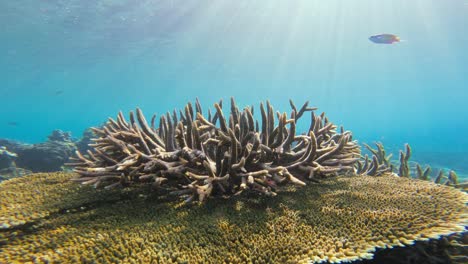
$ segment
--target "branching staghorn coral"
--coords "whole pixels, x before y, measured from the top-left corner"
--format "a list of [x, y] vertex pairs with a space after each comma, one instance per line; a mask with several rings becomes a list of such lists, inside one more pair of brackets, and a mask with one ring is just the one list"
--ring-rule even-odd
[[[372, 160], [370, 160], [367, 154], [360, 160], [355, 163], [355, 169], [356, 173], [361, 175], [378, 176], [388, 172], [395, 172], [395, 165], [390, 161], [392, 154], [390, 154], [387, 157], [383, 143], [375, 143], [378, 149], [373, 149], [368, 144], [363, 144], [372, 154]], [[422, 180], [431, 181], [430, 174], [432, 169], [429, 165], [423, 170], [420, 164], [416, 163], [414, 168], [416, 174], [412, 175], [410, 168], [409, 161], [411, 154], [411, 148], [409, 144], [405, 144], [405, 152], [400, 150], [400, 164], [396, 173], [393, 174], [401, 177], [414, 178]], [[448, 176], [445, 175], [443, 170], [439, 170], [439, 172], [433, 181], [438, 184], [447, 185], [462, 189], [468, 189], [468, 182], [459, 183], [457, 174], [452, 170], [449, 171]]]
[[364, 160], [362, 162], [361, 160], [356, 163], [356, 173], [359, 174], [374, 176], [382, 175], [384, 173], [393, 171], [393, 166], [390, 162], [390, 158], [392, 157], [392, 154], [386, 155], [384, 147], [382, 143], [376, 142], [377, 149], [374, 149], [365, 143], [364, 145], [372, 154], [372, 160], [369, 160], [368, 154], [363, 157]]
[[423, 170], [419, 163], [418, 165], [417, 163], [416, 167], [417, 173], [417, 178], [423, 180], [430, 180], [430, 174], [431, 170], [432, 170], [430, 166], [426, 166], [426, 169]]
[[466, 189], [468, 185], [468, 182], [465, 182], [461, 183], [458, 181], [458, 177], [456, 173], [452, 170], [449, 171], [448, 176], [445, 176], [443, 170], [440, 170], [437, 177], [435, 178], [434, 182], [437, 183], [452, 186], [459, 188]]
[[[201, 202], [213, 194], [227, 196], [236, 195], [246, 190], [252, 190], [271, 196], [276, 195], [277, 185], [291, 183], [297, 185], [305, 185], [305, 179], [312, 180], [339, 172], [353, 171], [354, 163], [359, 159], [360, 151], [350, 132], [341, 128], [338, 134], [337, 127], [326, 118], [324, 113], [318, 116], [313, 111], [317, 109], [309, 107], [307, 101], [299, 110], [291, 100], [291, 114], [275, 112], [269, 102], [260, 104], [261, 124], [254, 117], [254, 107], [247, 107], [240, 111], [232, 97], [229, 117], [225, 116], [221, 102], [214, 104], [216, 111], [205, 116], [197, 98], [194, 108], [190, 102], [185, 106], [184, 111], [169, 113], [160, 117], [158, 129], [155, 125], [156, 115], [148, 123], [140, 109], [130, 113], [128, 122], [120, 111], [116, 120], [110, 118], [102, 129], [93, 128], [94, 133], [98, 136], [90, 146], [95, 149], [84, 155], [77, 151], [77, 156], [70, 165], [81, 176], [75, 180], [84, 184], [92, 184], [96, 187], [103, 186], [110, 188], [140, 182], [151, 182], [154, 188], [167, 190], [190, 201], [197, 199]], [[296, 122], [307, 112], [311, 112], [311, 123], [307, 134], [296, 135]]]
[[410, 177], [409, 163], [408, 162], [411, 156], [411, 149], [409, 145], [410, 144], [405, 144], [405, 147], [406, 151], [404, 152], [400, 150], [400, 164], [399, 171], [398, 175], [401, 177]]

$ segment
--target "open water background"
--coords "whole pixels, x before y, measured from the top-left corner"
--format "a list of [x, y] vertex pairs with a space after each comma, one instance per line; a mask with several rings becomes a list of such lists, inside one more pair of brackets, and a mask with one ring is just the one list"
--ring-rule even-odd
[[[148, 115], [183, 107], [185, 103], [198, 97], [206, 109], [222, 98], [227, 102], [233, 95], [240, 106], [257, 105], [268, 98], [279, 111], [289, 111], [289, 97], [299, 105], [308, 100], [321, 111], [325, 111], [332, 122], [344, 125], [361, 142], [381, 141], [391, 151], [402, 149], [405, 143], [410, 143], [414, 151], [413, 160], [436, 167], [454, 169], [461, 176], [468, 175], [468, 107], [468, 48], [468, 0], [347, 0], [259, 1], [199, 0], [122, 0], [118, 1], [60, 0], [28, 1], [0, 1], [0, 137], [32, 143], [44, 141], [53, 129], [62, 129], [79, 138], [85, 128], [101, 124], [107, 117], [139, 107]], [[383, 33], [396, 34], [406, 41], [393, 45], [377, 45], [368, 40], [369, 36]], [[303, 130], [307, 127], [308, 120], [303, 120]]]

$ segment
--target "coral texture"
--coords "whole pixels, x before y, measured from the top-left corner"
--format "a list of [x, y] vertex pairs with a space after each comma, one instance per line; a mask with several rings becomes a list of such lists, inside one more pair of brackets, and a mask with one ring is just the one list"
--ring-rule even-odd
[[[203, 116], [202, 109], [197, 99], [194, 110], [190, 102], [178, 116], [175, 110], [173, 114], [168, 113], [160, 118], [159, 127], [155, 129], [155, 115], [149, 125], [141, 110], [136, 108], [136, 115], [130, 111], [130, 121], [126, 121], [121, 111], [116, 120], [110, 118], [103, 128], [93, 128], [98, 137], [94, 139], [93, 150], [84, 155], [78, 152], [75, 162], [68, 164], [75, 167], [74, 171], [82, 176], [75, 181], [110, 188], [140, 182], [151, 182], [155, 189], [162, 189], [183, 197], [188, 201], [198, 200], [202, 201], [213, 194], [221, 196], [232, 196], [247, 190], [259, 192], [269, 196], [276, 195], [277, 186], [288, 183], [304, 186], [306, 180], [313, 180], [330, 174], [352, 172], [355, 162], [360, 158], [360, 150], [349, 131], [336, 131], [337, 127], [326, 118], [324, 113], [318, 116], [314, 114], [315, 108], [309, 108], [307, 102], [299, 109], [290, 101], [292, 110], [290, 114], [275, 112], [269, 102], [260, 104], [261, 124], [254, 117], [254, 107], [247, 107], [240, 111], [232, 97], [229, 118], [225, 117], [222, 108], [222, 101], [214, 105], [215, 111], [214, 115], [209, 111], [207, 116]], [[297, 121], [307, 112], [311, 112], [311, 120], [310, 127], [306, 134], [298, 135], [296, 131]]]
[[379, 177], [347, 176], [333, 177], [322, 179], [320, 184], [312, 184], [299, 188], [293, 185], [284, 186], [281, 194], [273, 198], [251, 194], [233, 197], [229, 199], [209, 199], [203, 205], [185, 204], [136, 186], [117, 190], [95, 190], [89, 186], [76, 185], [68, 180], [75, 175], [60, 173], [47, 174], [35, 174], [0, 183], [1, 201], [0, 263], [177, 263], [312, 263], [324, 261], [339, 262], [371, 258], [375, 249], [410, 245], [415, 242], [463, 231], [468, 219], [466, 204], [468, 195], [452, 187], [439, 185], [429, 182], [384, 174]]
[[377, 149], [373, 149], [369, 145], [364, 144], [365, 148], [372, 153], [372, 159], [370, 160], [367, 154], [355, 163], [355, 172], [361, 175], [378, 176], [389, 172], [401, 177], [411, 178], [430, 181], [431, 180], [438, 184], [442, 184], [456, 187], [464, 190], [468, 190], [468, 182], [459, 182], [457, 174], [451, 169], [446, 177], [442, 168], [432, 180], [430, 176], [432, 169], [429, 165], [424, 170], [419, 163], [413, 162], [413, 167], [410, 167], [411, 148], [409, 144], [405, 144], [405, 150], [404, 152], [400, 150], [400, 154], [398, 170], [396, 172], [396, 164], [392, 164], [391, 158], [393, 154], [387, 155], [384, 147], [382, 143], [376, 142]]

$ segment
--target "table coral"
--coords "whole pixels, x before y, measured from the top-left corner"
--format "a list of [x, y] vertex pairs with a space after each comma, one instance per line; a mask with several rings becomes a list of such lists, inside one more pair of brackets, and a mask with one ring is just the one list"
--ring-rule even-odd
[[[300, 188], [285, 186], [281, 194], [273, 198], [251, 194], [224, 199], [209, 199], [202, 205], [190, 205], [135, 186], [119, 190], [93, 190], [87, 186], [78, 186], [67, 180], [75, 175], [57, 173], [53, 174], [36, 174], [0, 183], [0, 191], [6, 194], [1, 201], [0, 263], [30, 262], [45, 263], [74, 263], [78, 262], [111, 263], [274, 263], [340, 262], [371, 258], [375, 249], [410, 245], [415, 242], [463, 231], [468, 219], [466, 207], [468, 195], [452, 187], [385, 174], [379, 177], [353, 176], [341, 176], [322, 179], [320, 184], [311, 184]], [[22, 221], [19, 226], [10, 220]], [[97, 196], [90, 195], [91, 190], [95, 192]]]

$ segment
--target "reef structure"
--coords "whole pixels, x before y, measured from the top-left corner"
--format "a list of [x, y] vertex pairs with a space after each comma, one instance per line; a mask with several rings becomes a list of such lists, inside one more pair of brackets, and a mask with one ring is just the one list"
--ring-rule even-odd
[[[429, 173], [419, 168], [418, 180], [391, 172], [395, 169], [381, 144], [376, 150], [369, 148], [374, 157], [362, 160], [359, 146], [350, 133], [328, 121], [324, 114], [316, 115], [307, 102], [298, 110], [292, 101], [290, 114], [275, 112], [269, 102], [260, 105], [261, 124], [254, 119], [253, 107], [247, 107], [241, 112], [231, 98], [231, 110], [227, 120], [222, 110], [222, 102], [215, 104], [216, 113], [204, 117], [198, 99], [194, 108], [188, 103], [183, 112], [163, 115], [156, 129], [154, 115], [149, 125], [140, 109], [130, 113], [130, 121], [125, 120], [121, 112], [102, 127], [92, 129], [97, 136], [86, 154], [78, 153], [72, 165], [76, 173], [41, 173], [0, 182], [0, 192], [5, 196], [0, 201], [0, 262], [75, 263], [293, 263], [339, 263], [372, 259], [377, 249], [398, 253], [395, 247], [408, 248], [414, 247], [425, 255], [415, 263], [430, 263], [435, 256], [420, 250], [420, 245], [444, 242], [445, 236], [460, 240], [465, 233], [468, 220], [466, 208], [468, 195], [451, 184], [442, 185], [419, 179], [427, 179]], [[311, 123], [306, 134], [296, 134], [297, 121], [307, 112], [311, 113]], [[464, 261], [464, 250], [444, 255], [443, 260]], [[405, 171], [411, 152], [409, 146], [401, 159], [400, 171]], [[187, 201], [204, 201], [203, 206], [186, 204], [170, 195], [180, 195]], [[231, 197], [231, 199], [206, 199], [211, 196]], [[157, 191], [151, 192], [140, 186], [151, 186]], [[446, 181], [457, 182], [455, 173]], [[321, 182], [305, 186], [307, 181]], [[279, 190], [282, 194], [271, 199]], [[78, 186], [71, 179], [84, 184]], [[104, 188], [96, 190], [91, 185]]]
[[363, 144], [366, 149], [373, 154], [371, 160], [368, 155], [363, 156], [355, 165], [355, 173], [360, 175], [375, 176], [379, 176], [388, 173], [392, 173], [397, 176], [402, 177], [429, 181], [433, 180], [436, 183], [451, 186], [465, 190], [468, 190], [468, 182], [459, 182], [457, 174], [452, 170], [449, 171], [447, 177], [442, 169], [437, 173], [435, 177], [431, 180], [430, 174], [432, 170], [431, 166], [426, 166], [424, 170], [421, 165], [413, 161], [414, 173], [411, 172], [410, 163], [410, 159], [412, 154], [412, 150], [409, 144], [405, 144], [405, 151], [400, 150], [399, 155], [399, 165], [391, 161], [392, 154], [387, 155], [384, 147], [382, 143], [376, 142], [375, 144], [377, 148], [375, 149], [366, 144]]
[[[354, 172], [354, 167], [360, 156], [360, 148], [356, 141], [352, 141], [352, 133], [341, 128], [338, 133], [336, 125], [330, 122], [324, 113], [317, 115], [307, 101], [299, 110], [290, 99], [291, 110], [290, 114], [275, 112], [269, 101], [260, 104], [261, 124], [254, 117], [254, 107], [246, 107], [241, 112], [232, 97], [229, 117], [226, 118], [222, 108], [222, 101], [214, 104], [215, 112], [204, 116], [201, 106], [197, 98], [194, 109], [191, 103], [186, 104], [184, 111], [169, 113], [160, 117], [159, 126], [155, 127], [156, 114], [152, 116], [150, 125], [140, 109], [130, 113], [128, 122], [120, 111], [116, 120], [110, 118], [102, 128], [91, 128], [98, 137], [93, 139], [92, 149], [83, 154], [77, 151], [77, 157], [68, 165], [74, 167], [74, 171], [80, 175], [75, 181], [100, 187], [110, 188], [138, 183], [151, 183], [155, 189], [164, 190], [184, 198], [187, 202], [196, 200], [201, 201], [212, 195], [228, 197], [247, 191], [254, 191], [270, 196], [275, 196], [277, 187], [288, 183], [303, 186], [308, 179], [312, 181], [339, 173]], [[306, 134], [297, 135], [296, 130], [297, 121], [307, 112], [311, 113], [310, 125]]]
[[[0, 161], [0, 169], [10, 169], [37, 172], [49, 172], [62, 170], [64, 163], [68, 161], [70, 157], [74, 154], [77, 147], [72, 138], [70, 133], [59, 130], [54, 130], [48, 137], [46, 141], [44, 142], [33, 144], [29, 144], [7, 139], [0, 139], [0, 146], [3, 146], [11, 152], [15, 153], [14, 162], [15, 164], [10, 166]], [[0, 158], [2, 152], [0, 148]]]
[[[378, 177], [356, 176], [340, 176], [321, 179], [319, 184], [309, 184], [303, 187], [288, 185], [274, 198], [263, 195], [241, 195], [226, 199], [207, 199], [202, 205], [188, 204], [173, 198], [155, 193], [136, 185], [121, 189], [95, 189], [88, 185], [78, 185], [70, 180], [75, 174], [58, 172], [35, 174], [0, 182], [0, 263], [341, 263], [374, 258], [375, 250], [382, 249], [398, 253], [399, 248], [412, 248], [417, 241], [432, 243], [440, 241], [439, 237], [464, 232], [468, 219], [467, 207], [468, 195], [455, 188], [421, 180], [399, 177], [386, 173]], [[422, 259], [404, 262], [398, 258], [388, 262], [379, 261], [363, 263], [463, 263], [463, 251], [454, 255], [451, 261], [445, 256], [443, 260], [433, 258], [430, 250]], [[419, 247], [412, 250], [421, 251]]]

